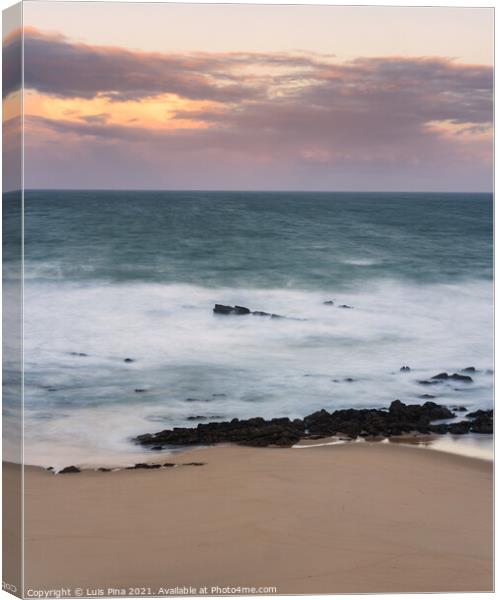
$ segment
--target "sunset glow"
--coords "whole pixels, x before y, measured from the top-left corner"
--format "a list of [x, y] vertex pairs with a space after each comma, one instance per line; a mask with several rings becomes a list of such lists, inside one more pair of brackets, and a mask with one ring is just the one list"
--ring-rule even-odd
[[[85, 5], [81, 18], [65, 24], [63, 16], [84, 6], [74, 2], [60, 10], [56, 3], [45, 3], [42, 15], [39, 3], [25, 3], [25, 123], [26, 161], [30, 166], [28, 187], [48, 187], [56, 180], [61, 187], [175, 187], [259, 189], [451, 189], [490, 189], [492, 158], [492, 96], [493, 74], [487, 50], [493, 43], [490, 28], [493, 13], [487, 10], [424, 9], [428, 23], [445, 15], [454, 17], [442, 22], [444, 39], [448, 36], [450, 49], [456, 49], [456, 35], [470, 24], [470, 37], [462, 40], [462, 57], [450, 54], [423, 42], [418, 54], [409, 53], [411, 34], [405, 47], [392, 23], [406, 27], [401, 9], [380, 9], [380, 25], [393, 33], [394, 52], [377, 54], [377, 46], [386, 51], [387, 42], [372, 36], [359, 42], [359, 53], [353, 57], [351, 45], [340, 34], [342, 18], [347, 23], [355, 13], [364, 28], [363, 9], [346, 11], [346, 7], [322, 7], [321, 15], [312, 7], [298, 7], [311, 18], [319, 15], [317, 44], [308, 39], [308, 47], [290, 48], [291, 31], [299, 30], [295, 21], [274, 31], [273, 49], [266, 51], [259, 41], [250, 51], [245, 23], [240, 20], [241, 45], [234, 40], [235, 31], [217, 30], [216, 17], [230, 20], [239, 12], [274, 19], [275, 14], [295, 7], [204, 6], [210, 28], [204, 39], [191, 38], [191, 48], [171, 49], [172, 37], [165, 35], [165, 49], [158, 48], [157, 26], [172, 32], [177, 14], [184, 24], [186, 6], [161, 4], [160, 19], [151, 23], [151, 39], [132, 34], [129, 45], [116, 44], [120, 36], [110, 30], [109, 43], [103, 45], [100, 26], [93, 30], [88, 18], [95, 9], [101, 17], [115, 15], [117, 24], [131, 19], [131, 5], [113, 4]], [[339, 34], [328, 41], [322, 34], [325, 14]], [[481, 34], [483, 60], [467, 48]], [[14, 51], [21, 39], [13, 34], [6, 42], [6, 52]], [[150, 5], [132, 9], [139, 20]], [[6, 87], [6, 116], [9, 112], [9, 93], [16, 90]], [[275, 48], [282, 35], [282, 50]], [[383, 21], [390, 12], [395, 19]]]

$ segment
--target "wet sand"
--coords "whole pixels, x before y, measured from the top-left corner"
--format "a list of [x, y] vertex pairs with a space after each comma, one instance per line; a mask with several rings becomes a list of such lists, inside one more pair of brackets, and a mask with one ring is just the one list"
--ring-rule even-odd
[[[146, 587], [154, 595], [160, 588], [191, 587], [244, 587], [275, 587], [277, 593], [492, 591], [493, 497], [493, 471], [491, 462], [429, 450], [392, 444], [365, 443], [296, 449], [252, 448], [230, 446], [193, 450], [164, 460], [207, 463], [202, 466], [184, 466], [154, 470], [123, 470], [107, 473], [88, 471], [76, 474], [55, 475], [36, 467], [25, 468], [26, 587], [31, 589], [82, 588], [84, 596], [96, 589]], [[7, 479], [14, 467], [5, 465]]]

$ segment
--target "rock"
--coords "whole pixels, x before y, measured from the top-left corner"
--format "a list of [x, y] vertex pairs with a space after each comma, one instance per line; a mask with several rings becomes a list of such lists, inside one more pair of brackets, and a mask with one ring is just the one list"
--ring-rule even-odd
[[435, 397], [434, 395], [428, 394], [424, 394], [417, 396], [422, 399], [434, 399]]
[[439, 380], [431, 380], [433, 381], [425, 380], [419, 380], [418, 383], [422, 385], [433, 385], [441, 383], [441, 381]]
[[187, 463], [182, 463], [183, 466], [203, 466], [207, 463], [201, 462], [191, 462]]
[[474, 381], [473, 380], [470, 376], [457, 374], [458, 373], [455, 373], [448, 377], [455, 381], [459, 381], [467, 383], [471, 383]]
[[433, 380], [447, 380], [449, 377], [448, 373], [444, 372], [442, 372], [430, 378]]
[[236, 306], [238, 305], [233, 306], [217, 304], [214, 305], [213, 312], [214, 314], [225, 315], [233, 315], [240, 316], [249, 315], [265, 317], [269, 317], [275, 319], [286, 318], [281, 315], [258, 310], [256, 311], [252, 311], [246, 307]]
[[230, 306], [225, 305], [215, 304], [213, 311], [215, 314], [219, 314], [226, 315], [234, 314], [234, 308]]
[[403, 366], [400, 368], [400, 372], [410, 372], [411, 370], [409, 366]]
[[344, 381], [347, 382], [354, 382], [355, 380], [353, 378], [349, 377], [347, 379], [346, 377]]
[[448, 425], [446, 424], [431, 424], [430, 423], [429, 428], [430, 433], [439, 434], [446, 434], [448, 431]]
[[326, 305], [334, 305], [334, 300], [327, 300], [329, 301], [324, 301], [323, 304]]
[[470, 373], [477, 372], [477, 369], [475, 367], [471, 366], [463, 369], [461, 371], [465, 373]]
[[47, 471], [54, 471], [54, 467], [50, 466], [51, 467], [46, 468]]
[[469, 383], [474, 381], [473, 380], [470, 376], [457, 374], [458, 373], [454, 373], [451, 375], [445, 372], [436, 375], [431, 378], [433, 380], [449, 380], [465, 382]]
[[344, 305], [339, 305], [338, 309], [339, 308], [346, 309], [351, 309], [355, 308], [353, 306], [342, 304]]
[[195, 415], [197, 416], [188, 416], [187, 419], [188, 421], [192, 421], [197, 420], [195, 421], [203, 420], [207, 420], [208, 417], [199, 415]]
[[287, 418], [265, 420], [258, 417], [245, 420], [234, 419], [228, 422], [200, 423], [194, 428], [175, 428], [171, 430], [167, 430], [154, 434], [147, 434], [137, 437], [136, 441], [143, 445], [153, 445], [158, 443], [176, 445], [193, 445], [229, 442], [251, 446], [267, 446], [271, 445], [284, 446], [290, 446], [296, 443], [304, 434], [305, 430], [303, 422], [299, 420], [292, 421]]
[[127, 467], [127, 469], [157, 469], [161, 467], [161, 465], [159, 464], [139, 463], [138, 463], [131, 467]]
[[130, 358], [125, 358], [124, 361], [126, 363], [130, 363], [135, 362], [134, 359]]
[[60, 471], [59, 470], [59, 474], [78, 473], [82, 472], [81, 471], [78, 467], [72, 465], [67, 467], [66, 467]]
[[493, 418], [493, 410], [478, 410], [473, 412], [472, 412], [467, 415], [467, 418], [472, 419]]
[[466, 421], [460, 421], [462, 422], [455, 423], [448, 425], [448, 432], [452, 434], [458, 435], [462, 435], [468, 433], [469, 433], [471, 427], [471, 423]]
[[142, 388], [138, 388], [134, 390], [136, 394], [137, 393], [143, 393], [147, 391], [147, 390]]
[[155, 446], [150, 449], [153, 451], [161, 451], [163, 450], [163, 446]]
[[450, 409], [456, 412], [466, 412], [467, 410], [467, 408], [463, 406], [454, 406]]
[[70, 352], [70, 354], [71, 356], [86, 357], [88, 356], [88, 354], [80, 352]]
[[493, 418], [478, 418], [471, 423], [470, 431], [473, 433], [484, 434], [493, 434]]
[[111, 472], [112, 470], [113, 469], [102, 467], [101, 467], [97, 469], [97, 471], [102, 472]]
[[258, 417], [244, 420], [234, 419], [230, 421], [201, 423], [192, 428], [181, 427], [152, 434], [148, 433], [137, 437], [135, 441], [143, 446], [166, 445], [204, 445], [229, 442], [249, 446], [292, 446], [303, 438], [316, 439], [320, 437], [329, 437], [341, 434], [349, 438], [381, 436], [386, 437], [415, 432], [426, 434], [431, 433], [467, 433], [469, 429], [481, 433], [489, 433], [493, 426], [492, 411], [476, 411], [465, 423], [436, 424], [435, 421], [454, 418], [455, 414], [447, 407], [428, 401], [421, 405], [408, 405], [396, 399], [388, 409], [343, 409], [330, 412], [323, 409], [315, 412], [302, 419], [277, 418], [268, 420]]
[[177, 466], [176, 465], [176, 463], [164, 463], [163, 466], [164, 467], [168, 468], [173, 467]]
[[187, 398], [186, 397], [185, 402], [210, 402], [210, 400], [208, 399], [201, 399], [191, 398]]

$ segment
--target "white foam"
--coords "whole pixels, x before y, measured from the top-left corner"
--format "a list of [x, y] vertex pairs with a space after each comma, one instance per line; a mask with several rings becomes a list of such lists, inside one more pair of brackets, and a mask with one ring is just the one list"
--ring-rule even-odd
[[[323, 292], [298, 290], [214, 289], [178, 284], [82, 284], [27, 281], [25, 305], [25, 346], [27, 423], [26, 434], [28, 461], [34, 464], [54, 463], [63, 451], [65, 464], [86, 455], [104, 458], [138, 450], [128, 442], [131, 435], [194, 423], [186, 419], [191, 415], [234, 417], [302, 416], [320, 408], [386, 406], [394, 399], [418, 402], [417, 394], [436, 394], [438, 402], [484, 407], [492, 403], [492, 377], [483, 371], [492, 367], [492, 285], [486, 281], [471, 281], [454, 284], [416, 285], [385, 280], [346, 292], [330, 289]], [[414, 382], [442, 371], [454, 372], [471, 364], [483, 370], [472, 385], [420, 386]], [[212, 308], [215, 303], [236, 304], [300, 319], [294, 320], [250, 316], [240, 317], [213, 316]], [[412, 373], [399, 373], [402, 364], [412, 366]], [[353, 310], [338, 308], [340, 304], [353, 305]], [[70, 352], [85, 353], [86, 357], [72, 356]], [[322, 302], [335, 297], [334, 306]], [[122, 362], [128, 356], [134, 359], [133, 363]], [[148, 389], [138, 394], [134, 389]], [[185, 402], [190, 397], [200, 401]]]

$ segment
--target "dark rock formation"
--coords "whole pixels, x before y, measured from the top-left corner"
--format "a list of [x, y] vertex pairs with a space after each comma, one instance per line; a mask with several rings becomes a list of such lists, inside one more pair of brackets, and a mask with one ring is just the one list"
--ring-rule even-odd
[[78, 473], [82, 472], [81, 471], [78, 467], [72, 465], [67, 467], [66, 467], [60, 471], [59, 470], [59, 474]]
[[481, 433], [491, 433], [493, 429], [493, 411], [477, 411], [469, 415], [466, 421], [455, 423], [436, 423], [436, 421], [455, 418], [455, 414], [447, 407], [429, 401], [421, 405], [407, 405], [396, 399], [388, 409], [342, 409], [331, 413], [323, 409], [309, 415], [302, 419], [277, 418], [268, 420], [258, 417], [245, 420], [235, 419], [223, 422], [199, 423], [195, 428], [176, 428], [155, 433], [138, 436], [135, 440], [139, 444], [150, 447], [158, 444], [175, 446], [209, 444], [228, 442], [250, 446], [291, 446], [304, 438], [315, 439], [337, 435], [344, 435], [350, 438], [362, 437], [388, 437], [414, 432], [443, 434], [448, 433], [461, 434], [470, 432]]
[[182, 463], [183, 466], [203, 466], [207, 463], [201, 462], [191, 462], [187, 463]]
[[210, 399], [203, 399], [191, 398], [187, 398], [183, 401], [188, 402], [210, 402]]
[[467, 410], [468, 409], [464, 406], [454, 406], [450, 409], [453, 410], [455, 412], [466, 412]]
[[465, 382], [469, 383], [473, 382], [473, 380], [470, 376], [464, 375], [462, 375], [455, 373], [451, 375], [445, 372], [436, 375], [431, 378], [433, 380], [448, 380]]
[[70, 352], [70, 354], [71, 356], [86, 357], [88, 356], [88, 354], [80, 352]]
[[484, 418], [493, 418], [493, 410], [480, 410], [482, 409], [472, 412], [467, 415], [467, 418], [473, 419]]
[[234, 315], [239, 316], [246, 315], [263, 316], [267, 316], [273, 318], [284, 318], [280, 315], [279, 315], [262, 311], [252, 311], [246, 307], [238, 306], [239, 305], [231, 306], [227, 305], [215, 304], [213, 311], [214, 314], [227, 315]]
[[133, 469], [157, 469], [161, 467], [161, 465], [159, 464], [139, 463], [138, 463], [133, 466], [129, 467], [126, 468], [130, 470]]
[[467, 418], [472, 420], [470, 431], [474, 433], [487, 434], [493, 434], [493, 410], [478, 410], [468, 414]]
[[329, 301], [324, 301], [323, 304], [326, 305], [334, 305], [334, 300], [327, 300]]
[[462, 435], [468, 433], [470, 433], [469, 432], [471, 428], [471, 423], [466, 421], [461, 421], [461, 422], [450, 424], [448, 427], [448, 432], [452, 434]]
[[477, 369], [475, 367], [471, 366], [463, 369], [461, 371], [465, 373], [470, 373], [477, 372]]
[[410, 367], [405, 365], [400, 368], [400, 372], [409, 372], [411, 371]]
[[138, 436], [135, 440], [140, 444], [149, 446], [160, 443], [174, 445], [188, 445], [211, 444], [225, 442], [230, 442], [252, 446], [266, 446], [270, 445], [285, 446], [292, 446], [304, 436], [305, 430], [303, 421], [299, 420], [292, 421], [287, 418], [279, 418], [266, 421], [261, 417], [244, 420], [234, 419], [229, 422], [198, 424], [196, 428], [176, 428], [157, 433]]
[[143, 393], [147, 391], [146, 389], [140, 388], [136, 388], [134, 391], [137, 393]]
[[125, 358], [124, 361], [126, 363], [130, 363], [134, 362], [134, 359], [130, 358]]
[[434, 399], [435, 397], [434, 395], [428, 394], [423, 394], [418, 396], [420, 397], [418, 398], [425, 399]]
[[344, 305], [339, 305], [338, 309], [339, 308], [346, 309], [351, 309], [355, 308], [353, 306], [342, 304]]
[[111, 472], [112, 470], [113, 469], [102, 467], [101, 467], [97, 469], [97, 471], [102, 472]]

